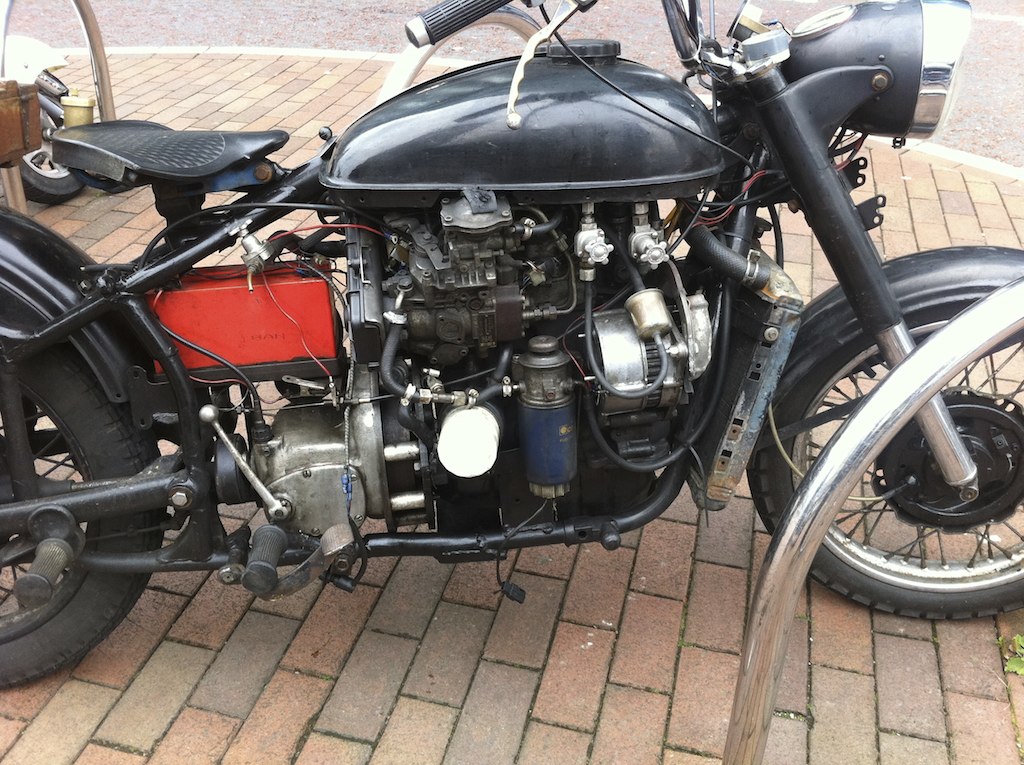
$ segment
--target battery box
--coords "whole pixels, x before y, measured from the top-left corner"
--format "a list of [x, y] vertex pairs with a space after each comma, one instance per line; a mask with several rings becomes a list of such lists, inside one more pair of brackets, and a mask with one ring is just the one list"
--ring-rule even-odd
[[[284, 373], [282, 365], [294, 366], [299, 363], [311, 373], [320, 367], [310, 357], [315, 356], [333, 375], [338, 368], [338, 317], [334, 307], [331, 286], [320, 276], [305, 275], [289, 264], [281, 264], [270, 270], [253, 276], [250, 293], [246, 268], [239, 266], [220, 266], [194, 269], [180, 278], [180, 286], [152, 293], [148, 301], [160, 321], [173, 332], [241, 367], [255, 379], [275, 379]], [[229, 371], [206, 356], [176, 342], [182, 360], [187, 369], [215, 379], [232, 376]]]

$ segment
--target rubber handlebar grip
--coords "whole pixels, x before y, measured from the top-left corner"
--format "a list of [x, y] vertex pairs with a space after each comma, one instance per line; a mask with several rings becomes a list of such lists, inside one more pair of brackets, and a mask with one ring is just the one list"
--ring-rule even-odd
[[419, 14], [406, 24], [406, 31], [409, 41], [418, 47], [423, 47], [429, 44], [435, 44], [491, 13], [508, 4], [512, 0], [446, 0]]

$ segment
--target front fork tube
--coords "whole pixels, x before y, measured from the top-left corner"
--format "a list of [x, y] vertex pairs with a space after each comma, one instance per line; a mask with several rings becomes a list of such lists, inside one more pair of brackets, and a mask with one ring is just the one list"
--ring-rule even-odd
[[[788, 84], [777, 69], [750, 83], [762, 120], [811, 226], [843, 290], [866, 332], [875, 339], [887, 363], [896, 364], [916, 347], [881, 265], [881, 258], [852, 201], [848, 187], [827, 152], [828, 138], [847, 115], [828, 113], [829, 105], [837, 100], [824, 98], [828, 88], [865, 89], [870, 97], [870, 67], [852, 67]], [[977, 469], [940, 395], [934, 397], [916, 417], [948, 485], [959, 488], [962, 500], [969, 501], [978, 497]]]

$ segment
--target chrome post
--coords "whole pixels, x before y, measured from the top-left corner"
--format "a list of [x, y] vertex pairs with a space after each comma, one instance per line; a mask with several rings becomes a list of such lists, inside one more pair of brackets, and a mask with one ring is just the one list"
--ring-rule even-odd
[[100, 119], [104, 121], [116, 120], [116, 115], [108, 65], [105, 49], [99, 27], [91, 5], [88, 0], [71, 0], [78, 14], [81, 25], [87, 41]]
[[907, 356], [867, 398], [830, 441], [795, 492], [770, 543], [757, 584], [745, 638], [723, 765], [757, 765], [762, 759], [785, 657], [788, 635], [799, 597], [814, 557], [845, 498], [852, 492], [866, 469], [892, 437], [963, 368], [1024, 329], [1024, 278], [1000, 289], [962, 313]]
[[[0, 185], [3, 189], [6, 200], [7, 206], [16, 211], [24, 214], [28, 213], [26, 200], [18, 163], [14, 163], [12, 167], [0, 167]], [[5, 78], [6, 45], [10, 16], [13, 6], [13, 0], [0, 0], [0, 81]]]

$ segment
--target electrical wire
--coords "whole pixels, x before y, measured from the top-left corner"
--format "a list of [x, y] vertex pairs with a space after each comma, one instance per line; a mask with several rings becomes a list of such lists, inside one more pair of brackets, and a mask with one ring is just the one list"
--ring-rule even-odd
[[[557, 31], [552, 35], [575, 60], [606, 85], [628, 100], [654, 116], [683, 131], [732, 155], [745, 165], [754, 168], [749, 160], [734, 149], [710, 137], [671, 118], [632, 95], [606, 77], [576, 53]], [[549, 25], [551, 20], [543, 4], [540, 9], [545, 20]]]
[[285, 310], [281, 305], [274, 294], [267, 279], [265, 272], [262, 276], [263, 283], [271, 300], [285, 318], [296, 327], [299, 333], [299, 338], [302, 345], [307, 354], [310, 358], [320, 369], [329, 380], [332, 376], [331, 373], [318, 357], [315, 356], [309, 347], [302, 326], [289, 314]]

